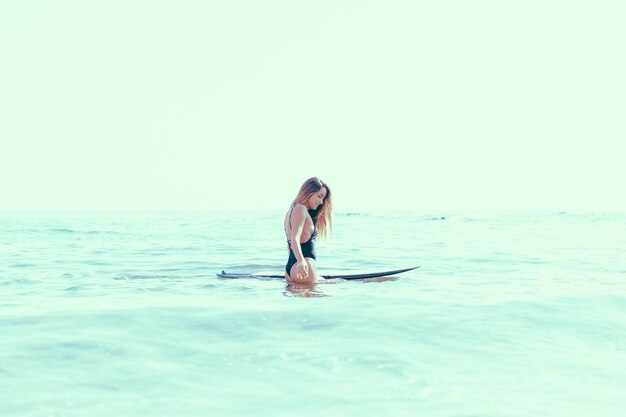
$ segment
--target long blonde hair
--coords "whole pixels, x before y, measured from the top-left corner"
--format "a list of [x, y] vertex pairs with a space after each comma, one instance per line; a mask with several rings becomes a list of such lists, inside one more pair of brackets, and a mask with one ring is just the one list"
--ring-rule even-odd
[[320, 191], [322, 188], [326, 188], [327, 192], [322, 204], [315, 210], [308, 210], [316, 226], [321, 237], [326, 240], [327, 236], [327, 228], [332, 236], [332, 211], [333, 207], [332, 200], [331, 191], [327, 184], [322, 181], [317, 177], [313, 177], [306, 180], [302, 185], [296, 197], [292, 203], [296, 205], [296, 203], [305, 205], [308, 198], [313, 194]]

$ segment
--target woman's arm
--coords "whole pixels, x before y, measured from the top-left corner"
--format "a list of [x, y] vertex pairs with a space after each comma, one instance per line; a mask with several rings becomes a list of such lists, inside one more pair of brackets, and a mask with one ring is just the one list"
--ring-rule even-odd
[[304, 206], [298, 205], [293, 210], [291, 221], [291, 228], [288, 234], [290, 247], [293, 252], [297, 262], [292, 269], [295, 272], [296, 278], [305, 278], [308, 274], [308, 265], [305, 261], [300, 244], [300, 240], [304, 227], [307, 216], [307, 211]]

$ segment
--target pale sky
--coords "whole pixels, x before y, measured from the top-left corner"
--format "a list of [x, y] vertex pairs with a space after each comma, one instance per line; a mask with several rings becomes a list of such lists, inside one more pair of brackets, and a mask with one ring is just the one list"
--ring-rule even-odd
[[626, 114], [625, 5], [624, 1], [417, 1], [308, 1], [70, 0], [64, 1], [22, 0], [0, 2], [0, 209], [278, 209], [287, 207], [306, 178], [317, 175], [331, 186], [336, 210], [423, 209], [497, 209], [626, 210], [625, 165]]

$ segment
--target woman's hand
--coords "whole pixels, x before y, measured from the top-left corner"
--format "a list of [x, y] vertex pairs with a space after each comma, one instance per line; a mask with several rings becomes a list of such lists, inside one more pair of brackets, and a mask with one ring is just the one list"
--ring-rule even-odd
[[292, 270], [294, 273], [296, 279], [301, 280], [307, 279], [309, 274], [309, 269], [308, 264], [305, 260], [301, 262], [297, 262]]

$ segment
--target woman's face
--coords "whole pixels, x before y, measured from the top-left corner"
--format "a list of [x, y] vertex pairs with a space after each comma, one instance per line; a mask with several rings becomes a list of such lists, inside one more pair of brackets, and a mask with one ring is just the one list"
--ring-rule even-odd
[[316, 210], [323, 202], [327, 194], [327, 189], [323, 186], [319, 191], [314, 193], [310, 195], [307, 201], [309, 209], [312, 210]]

